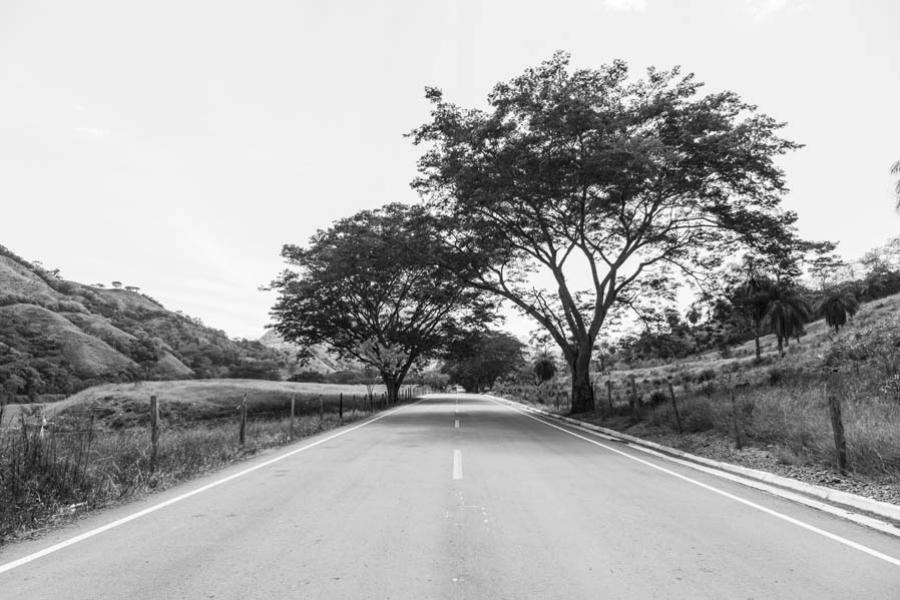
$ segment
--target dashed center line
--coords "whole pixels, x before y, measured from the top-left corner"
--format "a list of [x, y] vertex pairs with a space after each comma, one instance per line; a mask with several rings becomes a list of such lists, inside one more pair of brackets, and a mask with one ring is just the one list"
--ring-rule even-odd
[[453, 461], [452, 478], [455, 480], [460, 480], [463, 478], [462, 467], [462, 457], [461, 450], [455, 449], [453, 452]]
[[459, 419], [456, 419], [454, 423], [454, 428], [458, 429], [460, 425]]

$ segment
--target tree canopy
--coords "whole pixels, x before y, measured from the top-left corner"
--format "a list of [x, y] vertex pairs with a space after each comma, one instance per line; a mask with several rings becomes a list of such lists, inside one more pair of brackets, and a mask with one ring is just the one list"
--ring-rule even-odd
[[[798, 242], [792, 226], [797, 217], [779, 206], [785, 183], [775, 158], [800, 146], [777, 135], [782, 125], [730, 91], [700, 95], [701, 83], [682, 71], [649, 69], [643, 78], [631, 79], [625, 62], [617, 61], [596, 69], [571, 69], [568, 54], [558, 53], [549, 60], [509, 81], [497, 84], [488, 97], [488, 109], [464, 108], [447, 101], [440, 90], [428, 89], [425, 96], [432, 104], [431, 119], [411, 133], [415, 143], [426, 146], [414, 185], [436, 211], [449, 219], [446, 236], [472, 268], [466, 271], [472, 285], [506, 299], [543, 326], [559, 346], [572, 372], [573, 411], [592, 409], [594, 400], [588, 372], [593, 344], [615, 306], [639, 309], [647, 302], [672, 299], [675, 282], [684, 279], [699, 283], [724, 259], [744, 250], [775, 255]], [[549, 285], [537, 285], [543, 275]]]
[[506, 332], [490, 331], [475, 332], [462, 338], [450, 346], [441, 371], [450, 376], [450, 383], [460, 384], [469, 392], [480, 392], [491, 388], [497, 379], [514, 371], [525, 362], [523, 353], [524, 345], [514, 336]]
[[342, 357], [355, 359], [379, 371], [393, 400], [406, 375], [416, 362], [432, 357], [463, 332], [491, 320], [491, 307], [479, 291], [466, 287], [459, 278], [450, 272], [451, 262], [438, 260], [441, 247], [434, 223], [422, 208], [399, 204], [391, 204], [376, 210], [363, 211], [334, 223], [329, 229], [317, 232], [306, 247], [285, 245], [281, 254], [293, 268], [286, 270], [271, 285], [280, 292], [272, 313], [275, 330], [286, 339], [307, 347], [323, 343]]

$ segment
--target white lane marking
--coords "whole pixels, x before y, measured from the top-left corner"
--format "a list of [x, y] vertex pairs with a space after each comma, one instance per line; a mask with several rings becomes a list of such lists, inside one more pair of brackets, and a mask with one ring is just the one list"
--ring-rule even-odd
[[696, 480], [637, 457], [597, 441], [581, 435], [509, 406], [507, 408], [552, 428], [625, 457], [682, 480], [733, 500], [787, 522], [884, 561], [900, 567], [900, 559], [887, 555], [876, 550], [829, 532], [789, 516]]
[[455, 449], [453, 452], [453, 459], [452, 478], [455, 480], [460, 480], [463, 478], [462, 467], [462, 457], [461, 450]]
[[703, 465], [676, 458], [636, 444], [628, 443], [629, 447], [638, 451], [659, 457], [665, 460], [697, 470], [778, 496], [842, 518], [895, 537], [900, 537], [900, 530], [886, 522], [847, 510], [765, 483]]
[[8, 563], [0, 565], [0, 574], [14, 569], [107, 531], [176, 503], [216, 487], [278, 462], [299, 453], [317, 446], [359, 429], [393, 414], [398, 411], [423, 401], [423, 399], [406, 406], [396, 408], [376, 416], [362, 423], [348, 428], [299, 448], [295, 449], [186, 493], [147, 508], [44, 549]]
[[458, 429], [460, 425], [459, 419], [456, 419], [453, 427]]

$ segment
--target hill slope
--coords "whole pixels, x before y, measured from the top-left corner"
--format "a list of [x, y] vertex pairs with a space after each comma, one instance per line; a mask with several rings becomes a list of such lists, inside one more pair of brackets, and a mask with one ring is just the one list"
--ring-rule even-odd
[[205, 326], [197, 320], [168, 310], [156, 301], [134, 289], [107, 289], [61, 279], [54, 273], [22, 259], [0, 245], [0, 394], [34, 397], [43, 394], [68, 394], [96, 383], [148, 379], [170, 379], [190, 377], [276, 377], [291, 362], [286, 353], [253, 342], [229, 339], [225, 333]]

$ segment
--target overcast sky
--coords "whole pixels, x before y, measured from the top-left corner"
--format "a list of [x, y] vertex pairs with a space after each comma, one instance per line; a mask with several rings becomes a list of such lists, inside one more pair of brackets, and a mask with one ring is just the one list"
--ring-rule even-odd
[[893, 211], [891, 164], [900, 158], [900, 3], [895, 0], [717, 0], [395, 1], [251, 1], [0, 0], [0, 242], [24, 257], [61, 270], [64, 277], [86, 283], [121, 281], [234, 336], [255, 338], [262, 334], [274, 296], [257, 290], [283, 268], [279, 253], [282, 243], [302, 243], [334, 219], [389, 202], [417, 200], [407, 185], [415, 174], [416, 149], [402, 135], [428, 118], [423, 86], [440, 86], [451, 101], [480, 106], [492, 85], [550, 57], [557, 48], [571, 51], [576, 66], [596, 66], [620, 57], [635, 68], [683, 66], [712, 90], [731, 89], [788, 125], [784, 135], [807, 146], [783, 161], [791, 191], [784, 204], [799, 213], [803, 236], [837, 241], [848, 259], [900, 232], [900, 217]]

